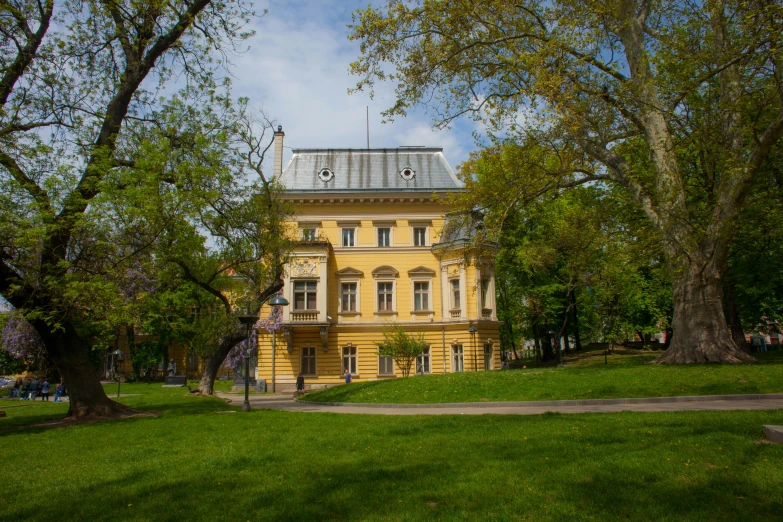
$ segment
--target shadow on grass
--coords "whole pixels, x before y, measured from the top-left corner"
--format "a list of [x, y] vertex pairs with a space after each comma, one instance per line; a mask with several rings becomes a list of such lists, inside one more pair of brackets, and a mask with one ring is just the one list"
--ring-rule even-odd
[[[152, 442], [158, 449], [138, 464], [119, 461], [109, 476], [93, 477], [93, 482], [67, 481], [50, 492], [45, 502], [29, 503], [17, 500], [6, 513], [10, 519], [111, 520], [306, 520], [429, 519], [640, 520], [775, 520], [783, 508], [780, 490], [749, 470], [747, 465], [781, 453], [750, 445], [742, 421], [716, 415], [681, 415], [543, 416], [527, 419], [490, 416], [478, 420], [455, 416], [395, 419], [326, 415], [313, 416], [275, 412], [250, 414], [225, 429], [222, 434], [244, 432], [255, 423], [275, 432], [246, 436], [237, 451], [225, 452], [226, 440], [210, 451], [201, 446], [180, 460], [156, 464], [158, 457], [181, 453], [182, 446], [160, 447], [162, 440]], [[692, 467], [664, 460], [678, 438], [693, 446], [705, 438], [740, 447], [720, 469], [713, 469], [696, 454]], [[177, 428], [185, 433], [198, 425], [192, 421]], [[682, 450], [675, 459], [692, 458]], [[201, 426], [208, 434], [217, 424]]]

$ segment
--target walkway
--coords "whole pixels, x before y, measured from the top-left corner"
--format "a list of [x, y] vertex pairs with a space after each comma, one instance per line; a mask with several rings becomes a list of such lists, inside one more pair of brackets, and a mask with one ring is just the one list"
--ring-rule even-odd
[[[360, 414], [387, 415], [475, 415], [490, 414], [513, 415], [534, 415], [548, 412], [565, 413], [603, 413], [627, 411], [641, 412], [749, 410], [783, 409], [783, 394], [673, 397], [626, 399], [615, 399], [489, 403], [411, 404], [367, 404], [299, 402], [294, 400], [291, 394], [249, 395], [250, 408], [302, 412]], [[219, 393], [220, 397], [225, 399], [233, 405], [241, 405], [244, 399], [244, 395]]]

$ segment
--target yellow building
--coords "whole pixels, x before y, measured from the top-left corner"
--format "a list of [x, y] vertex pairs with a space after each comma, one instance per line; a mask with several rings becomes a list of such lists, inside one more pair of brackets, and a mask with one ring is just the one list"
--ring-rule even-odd
[[[500, 369], [499, 325], [495, 309], [495, 288], [492, 258], [494, 250], [490, 245], [482, 259], [473, 259], [464, 255], [472, 233], [464, 227], [449, 227], [449, 238], [441, 236], [448, 218], [444, 198], [449, 193], [463, 189], [440, 148], [409, 147], [394, 149], [294, 149], [290, 163], [282, 170], [283, 131], [275, 133], [275, 173], [286, 189], [285, 197], [293, 202], [297, 211], [289, 230], [299, 241], [287, 265], [283, 295], [291, 304], [283, 309], [284, 326], [276, 335], [274, 366], [275, 391], [293, 390], [297, 375], [302, 371], [308, 388], [342, 383], [345, 368], [353, 374], [353, 382], [392, 378], [402, 374], [390, 359], [378, 355], [377, 345], [383, 341], [382, 329], [392, 321], [403, 325], [407, 332], [422, 333], [430, 348], [417, 359], [416, 373], [443, 373]], [[273, 383], [272, 334], [260, 331], [257, 377]], [[261, 315], [270, 313], [266, 306]]]

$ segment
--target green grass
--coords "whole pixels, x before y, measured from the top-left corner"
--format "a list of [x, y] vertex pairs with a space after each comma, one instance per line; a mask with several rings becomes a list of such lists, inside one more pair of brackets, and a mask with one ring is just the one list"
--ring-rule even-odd
[[712, 364], [673, 366], [647, 364], [657, 355], [634, 352], [609, 356], [609, 364], [604, 364], [603, 352], [577, 355], [564, 367], [421, 376], [410, 378], [357, 383], [329, 388], [307, 394], [303, 399], [314, 401], [364, 403], [433, 403], [554, 400], [653, 397], [664, 396], [763, 393], [783, 392], [783, 351], [760, 354], [760, 363], [748, 365], [726, 365]]
[[775, 520], [783, 511], [783, 446], [759, 443], [762, 424], [783, 424], [783, 411], [641, 413], [524, 416], [370, 416], [259, 411], [216, 415], [216, 411], [232, 410], [222, 400], [185, 396], [181, 390], [130, 384], [125, 404], [162, 412], [157, 418], [143, 418], [59, 428], [33, 428], [26, 425], [65, 413], [66, 405], [1, 401], [9, 416], [0, 421], [0, 460], [7, 475], [1, 510], [7, 520], [341, 520], [676, 520]]

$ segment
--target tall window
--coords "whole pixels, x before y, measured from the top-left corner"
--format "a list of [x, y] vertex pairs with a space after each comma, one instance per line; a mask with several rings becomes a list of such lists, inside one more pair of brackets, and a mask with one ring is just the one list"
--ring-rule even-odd
[[386, 356], [379, 356], [379, 369], [378, 371], [379, 375], [394, 375], [394, 362], [392, 357]]
[[304, 375], [316, 375], [316, 347], [303, 347], [301, 355], [301, 373]]
[[426, 236], [427, 228], [413, 228], [414, 242], [414, 246], [426, 246]]
[[490, 343], [486, 343], [484, 346], [484, 366], [485, 370], [493, 370], [493, 345]]
[[481, 283], [481, 308], [485, 309], [489, 308], [488, 296], [489, 286], [489, 279], [482, 279], [480, 285]]
[[429, 282], [414, 282], [414, 310], [418, 311], [421, 310], [429, 310], [428, 296], [429, 296]]
[[378, 283], [378, 311], [393, 311], [393, 283]]
[[454, 372], [464, 372], [464, 354], [462, 345], [452, 345], [452, 361], [453, 359], [452, 370]]
[[353, 375], [357, 375], [357, 347], [343, 347], [342, 351], [343, 353], [343, 373], [346, 369]]
[[423, 351], [416, 359], [416, 374], [427, 374], [431, 373], [430, 347], [426, 347]]
[[341, 312], [355, 312], [357, 309], [357, 283], [342, 283], [341, 288]]
[[316, 301], [316, 293], [317, 283], [313, 281], [309, 281], [305, 282], [294, 282], [294, 310], [313, 310], [317, 308]]
[[390, 247], [390, 228], [378, 228], [378, 247]]
[[194, 353], [188, 353], [187, 364], [187, 370], [190, 371], [194, 371], [198, 370], [198, 354]]
[[343, 228], [342, 231], [342, 247], [355, 247], [355, 228]]
[[316, 229], [312, 228], [304, 228], [306, 229], [302, 229], [302, 239], [305, 241], [315, 241], [316, 239]]
[[451, 301], [451, 309], [460, 309], [460, 281], [457, 279], [450, 281]]

